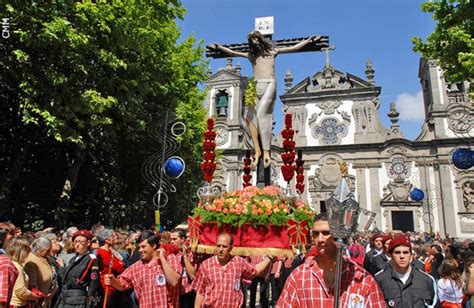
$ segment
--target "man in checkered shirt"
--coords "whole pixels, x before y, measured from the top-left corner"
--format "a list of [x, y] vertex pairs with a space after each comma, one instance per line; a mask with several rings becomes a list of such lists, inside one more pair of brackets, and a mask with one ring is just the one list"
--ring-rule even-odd
[[[286, 308], [289, 307], [332, 307], [334, 300], [334, 293], [337, 249], [330, 232], [328, 219], [325, 212], [316, 216], [312, 231], [313, 244], [318, 248], [319, 255], [313, 259], [309, 260], [294, 270], [287, 280], [276, 307]], [[386, 307], [383, 295], [379, 287], [372, 276], [358, 264], [349, 259], [344, 259], [342, 267], [341, 286], [340, 303], [340, 307], [355, 307], [378, 308]]]
[[216, 244], [217, 248], [216, 255], [204, 261], [199, 269], [195, 278], [193, 281], [192, 286], [196, 291], [195, 307], [209, 307], [230, 308], [241, 307], [243, 303], [243, 294], [241, 289], [242, 283], [242, 279], [246, 279], [250, 280], [254, 277], [261, 274], [271, 263], [271, 259], [267, 257], [255, 266], [253, 266], [242, 258], [238, 256], [232, 256], [230, 253], [233, 247], [233, 239], [231, 235], [226, 233], [221, 233], [217, 238]]
[[175, 303], [168, 302], [168, 296], [167, 285], [175, 287], [180, 283], [180, 276], [169, 264], [163, 249], [158, 249], [159, 257], [155, 254], [159, 244], [159, 237], [150, 231], [144, 231], [140, 240], [139, 245], [139, 249], [141, 260], [132, 265], [116, 278], [111, 274], [106, 275], [104, 281], [106, 285], [110, 285], [120, 291], [124, 291], [133, 288], [136, 293], [141, 308], [172, 307]]

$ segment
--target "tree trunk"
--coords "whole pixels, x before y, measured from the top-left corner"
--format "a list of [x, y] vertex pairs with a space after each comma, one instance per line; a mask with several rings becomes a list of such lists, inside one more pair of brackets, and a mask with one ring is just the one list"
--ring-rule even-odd
[[86, 152], [84, 150], [76, 149], [73, 154], [72, 159], [68, 160], [68, 168], [66, 178], [64, 183], [63, 188], [59, 197], [58, 203], [56, 211], [56, 219], [58, 227], [62, 229], [67, 225], [68, 221], [68, 216], [70, 200], [72, 195], [72, 192], [77, 182], [78, 175], [81, 167], [84, 161], [86, 156]]

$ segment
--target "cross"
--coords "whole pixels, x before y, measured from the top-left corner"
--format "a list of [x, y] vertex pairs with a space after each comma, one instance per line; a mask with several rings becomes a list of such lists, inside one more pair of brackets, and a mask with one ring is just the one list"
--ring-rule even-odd
[[[315, 42], [310, 43], [297, 51], [298, 52], [323, 51], [328, 48], [332, 48], [329, 45], [329, 36], [321, 36], [321, 39]], [[301, 38], [279, 39], [281, 40], [272, 41], [276, 48], [288, 47], [293, 46], [308, 38], [309, 37], [299, 37]], [[206, 46], [206, 57], [215, 58], [227, 58], [230, 56], [228, 54], [218, 50], [214, 49], [210, 46]], [[227, 44], [223, 46], [235, 51], [242, 52], [249, 52], [249, 47], [248, 43], [237, 43], [235, 44]]]
[[[235, 57], [243, 57], [248, 59], [251, 63], [253, 67], [255, 81], [259, 90], [257, 94], [254, 109], [246, 120], [255, 150], [254, 159], [252, 165], [257, 167], [261, 157], [263, 157], [263, 167], [269, 171], [271, 162], [270, 149], [274, 102], [276, 95], [275, 64], [275, 59], [278, 54], [313, 51], [320, 51], [324, 48], [329, 48], [329, 40], [328, 36], [312, 36], [304, 38], [295, 38], [272, 41], [270, 37], [273, 32], [273, 17], [268, 17], [264, 19], [271, 20], [262, 29], [263, 34], [259, 31], [253, 31], [249, 34], [247, 43], [225, 45], [213, 44], [206, 46], [206, 56], [214, 58]], [[257, 27], [261, 26], [261, 23], [256, 22]]]
[[337, 48], [333, 45], [329, 46], [328, 44], [328, 46], [321, 49], [321, 51], [325, 51], [326, 55], [326, 61], [325, 66], [328, 67], [330, 66], [329, 55], [329, 51], [334, 50]]

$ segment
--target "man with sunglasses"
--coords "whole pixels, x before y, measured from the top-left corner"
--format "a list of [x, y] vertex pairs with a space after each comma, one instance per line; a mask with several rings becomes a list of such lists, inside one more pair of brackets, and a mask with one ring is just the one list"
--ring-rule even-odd
[[390, 265], [384, 270], [376, 274], [375, 279], [382, 290], [388, 307], [397, 307], [402, 308], [411, 307], [415, 308], [422, 307], [433, 307], [436, 303], [436, 284], [433, 278], [421, 271], [411, 265], [412, 259], [411, 242], [408, 236], [402, 234], [395, 237], [391, 242], [387, 250], [391, 260]]
[[[312, 232], [312, 237], [313, 245], [317, 247], [318, 251], [318, 256], [305, 262], [293, 271], [288, 278], [276, 307], [332, 307], [334, 303], [334, 294], [336, 274], [337, 247], [330, 232], [328, 218], [326, 213], [321, 213], [315, 217]], [[348, 258], [344, 258], [342, 266], [340, 307], [368, 307], [373, 308], [386, 307], [382, 292], [372, 276], [360, 266]]]

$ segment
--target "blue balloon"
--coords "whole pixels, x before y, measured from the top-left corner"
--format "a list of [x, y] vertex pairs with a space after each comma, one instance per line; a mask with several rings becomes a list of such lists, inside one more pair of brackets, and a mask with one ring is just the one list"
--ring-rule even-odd
[[420, 189], [416, 188], [410, 192], [410, 198], [414, 201], [419, 202], [423, 200], [425, 196], [424, 191]]
[[185, 169], [185, 164], [181, 157], [175, 156], [174, 156], [167, 159], [164, 164], [164, 171], [167, 176], [171, 178], [176, 179], [180, 177], [183, 173]]
[[474, 151], [473, 151], [468, 148], [458, 148], [453, 152], [452, 157], [452, 161], [455, 166], [460, 169], [465, 170], [469, 169], [470, 168], [474, 165]]

